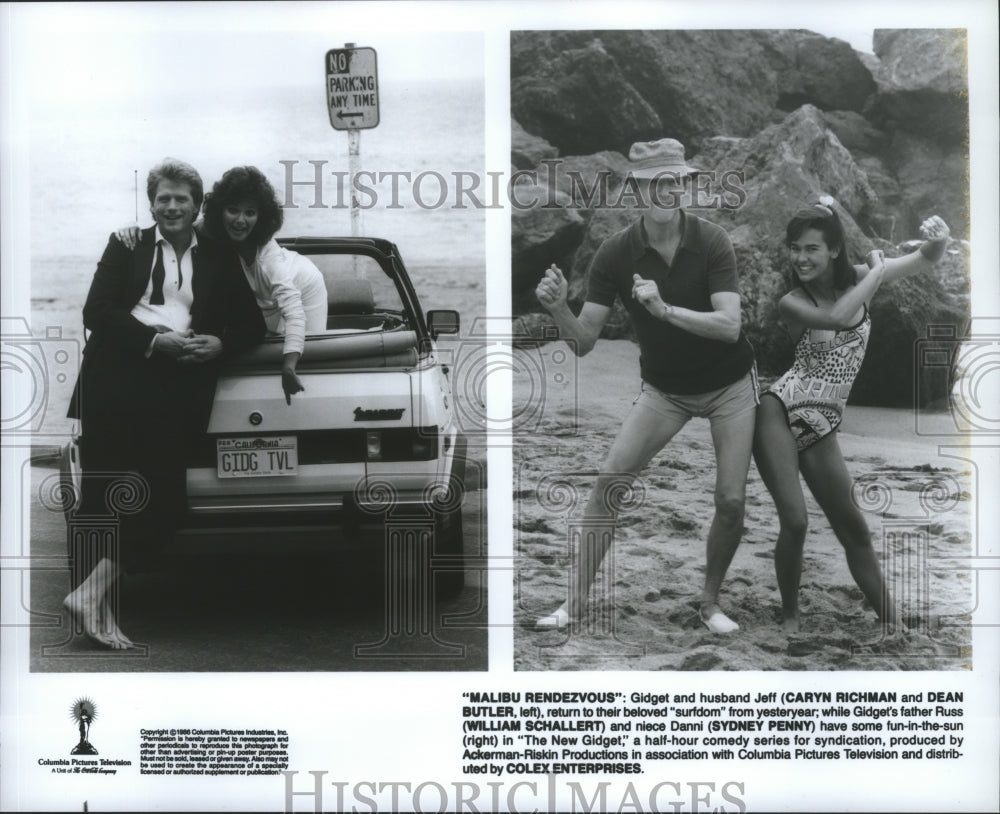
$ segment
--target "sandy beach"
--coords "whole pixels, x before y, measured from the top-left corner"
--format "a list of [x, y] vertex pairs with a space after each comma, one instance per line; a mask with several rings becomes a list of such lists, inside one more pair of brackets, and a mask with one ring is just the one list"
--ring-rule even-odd
[[[515, 668], [521, 670], [923, 670], [972, 669], [968, 615], [975, 602], [968, 564], [971, 546], [970, 464], [939, 450], [942, 438], [917, 435], [911, 411], [850, 406], [840, 431], [840, 443], [889, 582], [905, 612], [920, 615], [916, 626], [907, 632], [883, 629], [850, 576], [843, 552], [820, 509], [808, 493], [809, 524], [800, 596], [802, 630], [789, 638], [779, 629], [780, 599], [774, 574], [773, 551], [778, 525], [772, 502], [753, 464], [749, 474], [744, 536], [723, 585], [722, 605], [742, 629], [728, 636], [713, 636], [698, 621], [697, 600], [704, 574], [705, 540], [713, 509], [714, 459], [707, 421], [692, 420], [642, 474], [633, 505], [620, 514], [615, 529], [614, 562], [606, 565], [593, 590], [591, 616], [562, 632], [533, 632], [534, 619], [552, 611], [567, 597], [568, 528], [579, 516], [599, 467], [639, 387], [637, 346], [629, 342], [601, 340], [590, 354], [576, 361], [561, 342], [521, 352], [515, 387], [515, 415], [527, 415], [514, 456], [515, 596]], [[948, 431], [950, 414], [921, 415], [920, 430]]]

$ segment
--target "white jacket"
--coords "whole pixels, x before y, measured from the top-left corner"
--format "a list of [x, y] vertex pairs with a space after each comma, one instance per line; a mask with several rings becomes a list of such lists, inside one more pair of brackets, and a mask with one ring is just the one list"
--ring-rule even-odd
[[327, 296], [323, 275], [308, 258], [279, 246], [272, 238], [268, 243], [258, 249], [256, 260], [251, 266], [243, 261], [243, 268], [263, 315], [269, 332], [276, 335], [284, 334], [283, 353], [302, 352], [306, 333], [324, 331], [326, 322]]

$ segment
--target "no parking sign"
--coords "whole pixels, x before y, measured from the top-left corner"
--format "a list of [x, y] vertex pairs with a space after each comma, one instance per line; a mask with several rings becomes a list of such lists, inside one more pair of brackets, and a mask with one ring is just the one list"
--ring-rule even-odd
[[356, 48], [349, 46], [344, 48], [329, 50], [326, 55], [327, 94], [330, 122], [334, 129], [343, 130], [370, 129], [379, 125], [379, 100], [377, 70], [377, 57], [375, 49], [370, 47]]

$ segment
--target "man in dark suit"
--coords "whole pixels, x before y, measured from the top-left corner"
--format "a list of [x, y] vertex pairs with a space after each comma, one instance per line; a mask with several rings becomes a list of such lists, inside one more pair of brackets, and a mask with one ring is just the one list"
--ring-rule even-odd
[[186, 456], [192, 442], [207, 427], [220, 359], [263, 339], [264, 322], [233, 251], [194, 232], [193, 223], [203, 200], [203, 183], [193, 166], [168, 158], [148, 173], [147, 192], [156, 226], [143, 231], [143, 240], [131, 251], [112, 235], [98, 266], [83, 310], [84, 326], [91, 332], [68, 415], [82, 421], [80, 446], [83, 481], [78, 517], [118, 517], [118, 540], [110, 545], [100, 534], [79, 542], [73, 553], [77, 574], [88, 574], [63, 602], [91, 639], [115, 650], [134, 646], [118, 627], [107, 597], [122, 572], [144, 568], [169, 538], [184, 507]]

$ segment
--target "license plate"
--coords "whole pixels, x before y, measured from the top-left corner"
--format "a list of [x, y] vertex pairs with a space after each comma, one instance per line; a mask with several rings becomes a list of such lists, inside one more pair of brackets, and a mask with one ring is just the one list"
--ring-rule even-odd
[[217, 438], [217, 472], [219, 478], [238, 478], [288, 476], [297, 474], [297, 436], [262, 436], [258, 437]]

